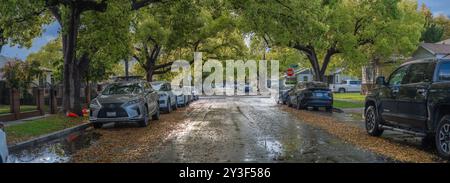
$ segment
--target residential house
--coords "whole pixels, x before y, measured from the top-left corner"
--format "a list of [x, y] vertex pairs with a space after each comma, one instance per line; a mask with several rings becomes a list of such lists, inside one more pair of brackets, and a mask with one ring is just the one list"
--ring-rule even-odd
[[417, 50], [413, 52], [412, 56], [408, 59], [400, 56], [393, 56], [388, 60], [383, 62], [378, 60], [372, 62], [366, 66], [362, 68], [362, 81], [363, 93], [365, 93], [373, 87], [375, 83], [376, 76], [383, 76], [388, 77], [390, 73], [387, 72], [383, 73], [383, 67], [388, 66], [394, 63], [411, 61], [413, 60], [429, 58], [445, 58], [450, 59], [450, 39], [435, 43], [421, 43], [417, 49]]

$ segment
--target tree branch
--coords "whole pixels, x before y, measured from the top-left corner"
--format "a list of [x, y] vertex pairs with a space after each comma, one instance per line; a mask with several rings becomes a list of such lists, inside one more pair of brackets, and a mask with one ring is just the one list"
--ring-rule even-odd
[[139, 9], [144, 7], [150, 4], [155, 3], [162, 2], [162, 0], [139, 0], [141, 1], [135, 0], [131, 0], [132, 2], [132, 10], [139, 10]]
[[107, 7], [107, 5], [106, 0], [102, 0], [101, 2], [92, 1], [91, 0], [87, 1], [80, 1], [79, 0], [78, 5], [80, 9], [80, 12], [92, 10], [95, 11], [103, 12], [106, 11]]

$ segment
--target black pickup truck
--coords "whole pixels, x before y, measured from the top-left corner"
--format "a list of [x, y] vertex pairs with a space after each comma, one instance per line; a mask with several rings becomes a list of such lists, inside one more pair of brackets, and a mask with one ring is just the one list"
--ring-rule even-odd
[[393, 72], [387, 80], [383, 77], [376, 78], [376, 86], [374, 90], [370, 91], [366, 98], [365, 105], [365, 121], [367, 133], [373, 136], [381, 136], [384, 130], [392, 130], [424, 137], [424, 141], [430, 141], [435, 144], [438, 152], [441, 157], [448, 159], [450, 158], [450, 59], [425, 59], [408, 62], [402, 65]]

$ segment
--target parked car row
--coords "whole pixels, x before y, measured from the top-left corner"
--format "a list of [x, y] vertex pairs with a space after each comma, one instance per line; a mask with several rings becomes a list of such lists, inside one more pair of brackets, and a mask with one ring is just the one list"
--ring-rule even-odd
[[175, 96], [171, 89], [170, 83], [161, 81], [148, 83], [147, 81], [139, 80], [126, 81], [122, 80], [108, 85], [96, 98], [91, 101], [89, 119], [95, 128], [100, 128], [106, 123], [129, 122], [136, 122], [142, 127], [148, 126], [150, 119], [155, 120], [159, 120], [161, 111], [168, 113], [180, 107], [185, 107], [195, 99], [198, 99], [198, 95], [191, 90], [191, 95], [181, 95]]
[[326, 110], [331, 112], [333, 107], [333, 96], [332, 92], [329, 88], [327, 83], [319, 82], [298, 82], [295, 86], [291, 88], [289, 87], [285, 89], [280, 90], [279, 98], [278, 103], [286, 104], [290, 107], [294, 107], [298, 109], [307, 109], [311, 106], [314, 110], [318, 110], [320, 106], [326, 109]]

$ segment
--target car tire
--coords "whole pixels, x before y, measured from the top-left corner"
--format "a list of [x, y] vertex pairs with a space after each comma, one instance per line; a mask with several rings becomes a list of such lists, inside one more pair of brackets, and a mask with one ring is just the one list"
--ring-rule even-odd
[[369, 106], [366, 111], [365, 114], [365, 123], [366, 131], [369, 135], [377, 137], [381, 136], [384, 130], [379, 128], [380, 120], [380, 119], [376, 111], [375, 106]]
[[152, 115], [152, 119], [155, 120], [159, 120], [160, 118], [160, 116], [159, 103], [157, 107], [159, 108], [156, 110], [156, 113]]
[[139, 122], [138, 123], [140, 127], [147, 127], [149, 123], [149, 119], [148, 115], [149, 116], [148, 112], [148, 108], [146, 107], [145, 107], [145, 113], [144, 113], [145, 115], [143, 120]]
[[173, 106], [173, 109], [176, 110], [178, 109], [178, 106], [176, 102], [175, 103]]
[[167, 108], [167, 113], [171, 113], [172, 111], [171, 101], [169, 99], [168, 101], [167, 105], [168, 103]]
[[333, 107], [326, 107], [326, 111], [329, 112], [333, 112]]
[[302, 103], [300, 99], [297, 99], [297, 106], [296, 106], [298, 111], [299, 110], [306, 108], [305, 107]]
[[95, 129], [97, 129], [102, 128], [103, 124], [101, 123], [93, 123], [94, 130]]
[[320, 109], [317, 107], [313, 107], [313, 111], [318, 111]]
[[292, 107], [292, 105], [290, 99], [287, 100], [287, 105], [288, 107]]
[[435, 138], [436, 147], [439, 155], [440, 156], [445, 159], [450, 159], [450, 115], [444, 115], [440, 120], [438, 125], [436, 129]]
[[338, 92], [341, 93], [346, 93], [346, 89], [344, 88], [339, 88]]

